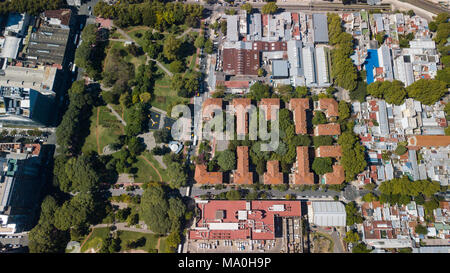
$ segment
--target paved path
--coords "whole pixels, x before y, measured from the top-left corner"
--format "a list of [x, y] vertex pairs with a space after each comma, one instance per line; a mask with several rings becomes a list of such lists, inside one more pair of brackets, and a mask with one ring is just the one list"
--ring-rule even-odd
[[99, 128], [99, 121], [100, 107], [97, 107], [97, 111], [96, 126], [96, 139], [98, 154], [101, 155], [99, 139], [98, 126]]
[[120, 116], [110, 104], [107, 104], [108, 109], [110, 109], [113, 115], [125, 126], [127, 125], [125, 121], [123, 120], [122, 116]]
[[[173, 76], [173, 73], [172, 73], [163, 65], [158, 61], [155, 59], [150, 58], [147, 54], [146, 52], [145, 54], [147, 57], [146, 64], [150, 63], [149, 62], [149, 61], [153, 61], [167, 74], [171, 77]], [[142, 48], [142, 46], [135, 40], [130, 36], [123, 30], [120, 28], [116, 26], [118, 32], [124, 36], [127, 39], [133, 42]]]
[[184, 36], [192, 30], [191, 26], [190, 28], [187, 29], [181, 34], [176, 37], [178, 39], [182, 38]]

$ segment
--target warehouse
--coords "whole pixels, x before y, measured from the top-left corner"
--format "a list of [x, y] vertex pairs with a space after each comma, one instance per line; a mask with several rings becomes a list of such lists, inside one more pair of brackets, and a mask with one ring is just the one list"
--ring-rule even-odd
[[322, 226], [345, 227], [346, 225], [346, 215], [345, 206], [341, 202], [329, 201], [313, 201], [308, 203], [308, 215], [310, 223], [318, 226]]

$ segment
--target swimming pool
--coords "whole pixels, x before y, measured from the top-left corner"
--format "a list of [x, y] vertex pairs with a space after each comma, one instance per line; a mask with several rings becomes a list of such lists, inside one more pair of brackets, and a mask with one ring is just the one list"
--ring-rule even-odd
[[379, 67], [378, 56], [377, 50], [375, 49], [369, 49], [368, 51], [368, 55], [364, 63], [365, 66], [367, 83], [369, 84], [373, 82], [374, 81], [374, 77], [373, 72], [374, 67]]

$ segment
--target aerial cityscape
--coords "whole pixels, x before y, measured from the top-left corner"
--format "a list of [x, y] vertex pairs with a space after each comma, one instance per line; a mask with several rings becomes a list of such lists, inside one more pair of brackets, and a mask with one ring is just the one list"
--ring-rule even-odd
[[438, 0], [190, 0], [180, 1], [134, 0], [0, 0], [0, 229], [0, 252], [7, 253], [313, 253], [450, 253], [450, 7], [448, 1]]

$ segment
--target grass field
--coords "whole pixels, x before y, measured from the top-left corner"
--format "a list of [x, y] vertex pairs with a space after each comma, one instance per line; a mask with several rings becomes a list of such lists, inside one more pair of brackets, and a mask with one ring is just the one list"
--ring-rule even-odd
[[158, 67], [157, 75], [158, 73], [158, 78], [155, 83], [154, 94], [153, 98], [151, 102], [152, 106], [156, 107], [163, 110], [168, 111], [170, 107], [175, 105], [179, 103], [188, 103], [190, 99], [183, 98], [178, 96], [176, 91], [172, 89], [170, 85], [171, 81], [171, 77], [167, 75]]
[[123, 50], [126, 52], [126, 56], [122, 57], [125, 61], [133, 64], [135, 68], [135, 74], [137, 71], [139, 66], [146, 63], [146, 56], [145, 54], [139, 55], [141, 56], [136, 57], [130, 54], [126, 51], [126, 48], [123, 42], [112, 41], [110, 42], [111, 48], [116, 48], [122, 50]]
[[[89, 151], [98, 151], [102, 152], [104, 147], [109, 144], [116, 142], [118, 138], [123, 132], [123, 126], [120, 122], [110, 111], [106, 106], [101, 106], [93, 109], [93, 112], [91, 118], [90, 134], [86, 139], [84, 144], [82, 148], [82, 152], [86, 153]], [[97, 128], [97, 116], [98, 110], [99, 108], [99, 122]], [[99, 140], [98, 147], [97, 145], [97, 133]]]
[[96, 251], [97, 251], [101, 248], [103, 240], [105, 240], [107, 237], [109, 233], [109, 228], [97, 228], [95, 229], [94, 229], [91, 235], [84, 245], [81, 248], [81, 252], [85, 252], [90, 249], [92, 248]]
[[[158, 240], [158, 236], [154, 234], [137, 232], [120, 230], [119, 233], [119, 237], [121, 240], [121, 251], [126, 250], [126, 245], [129, 241], [138, 239], [145, 236], [146, 241], [144, 246], [136, 248], [138, 250], [143, 250], [147, 252], [151, 249], [156, 249], [157, 244]], [[86, 252], [92, 248], [97, 252], [102, 246], [103, 241], [109, 236], [110, 229], [105, 227], [106, 228], [95, 228], [91, 235], [81, 249], [81, 253]], [[158, 252], [165, 252], [166, 248], [166, 237], [161, 237], [160, 244]]]
[[121, 243], [122, 250], [125, 250], [127, 242], [138, 239], [142, 237], [146, 238], [146, 242], [144, 246], [136, 248], [136, 249], [141, 250], [148, 251], [151, 249], [155, 249], [157, 245], [158, 237], [157, 235], [153, 234], [135, 232], [127, 231], [120, 231], [120, 238], [122, 242]]
[[[136, 158], [138, 161], [133, 165], [138, 171], [136, 175], [135, 182], [138, 183], [152, 182], [156, 181], [159, 182], [160, 180], [159, 176], [153, 168], [140, 156]], [[168, 180], [167, 170], [163, 169], [157, 161], [153, 157], [149, 152], [145, 151], [142, 155], [153, 164], [153, 166], [157, 169], [161, 176], [163, 180], [163, 182], [167, 182]]]
[[[143, 46], [144, 42], [144, 41], [142, 38], [146, 31], [151, 29], [150, 27], [144, 26], [138, 26], [134, 27], [131, 27], [126, 29], [126, 33], [132, 38], [140, 45]], [[140, 38], [135, 35], [139, 33], [143, 35]]]

